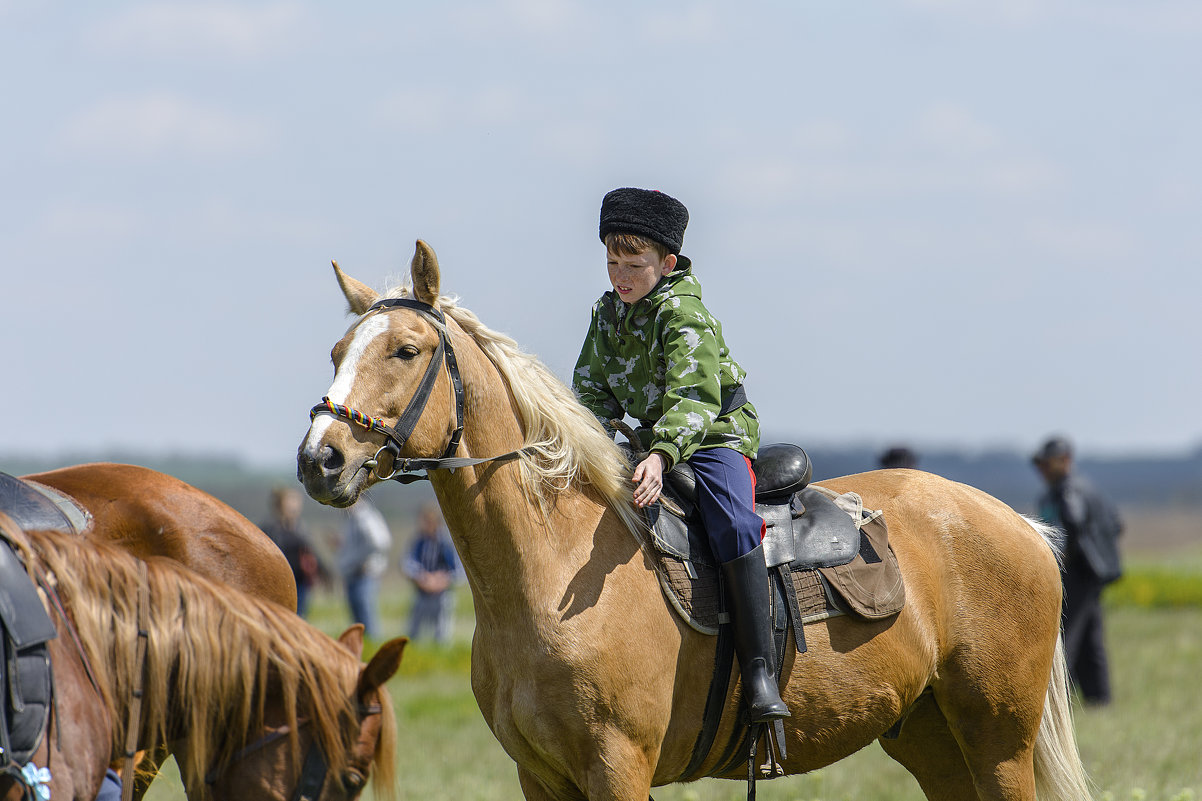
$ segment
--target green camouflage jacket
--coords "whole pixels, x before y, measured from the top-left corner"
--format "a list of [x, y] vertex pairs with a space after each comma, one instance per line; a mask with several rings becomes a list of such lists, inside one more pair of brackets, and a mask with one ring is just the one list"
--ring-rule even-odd
[[745, 380], [746, 372], [733, 360], [722, 336], [721, 325], [701, 301], [702, 290], [687, 258], [680, 257], [677, 265], [646, 297], [629, 306], [612, 291], [606, 292], [594, 306], [590, 328], [573, 374], [573, 387], [582, 403], [609, 429], [608, 421], [629, 415], [652, 429], [650, 440], [641, 444], [668, 457], [669, 466], [688, 459], [700, 448], [729, 447], [754, 459], [759, 446], [759, 420], [750, 402], [720, 417], [721, 403]]

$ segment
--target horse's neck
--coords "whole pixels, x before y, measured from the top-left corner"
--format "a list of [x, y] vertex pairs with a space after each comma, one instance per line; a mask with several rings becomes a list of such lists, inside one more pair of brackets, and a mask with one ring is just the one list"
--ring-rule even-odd
[[477, 608], [477, 616], [506, 616], [518, 610], [544, 607], [549, 603], [557, 603], [563, 582], [588, 555], [592, 535], [605, 509], [574, 490], [565, 491], [545, 510], [525, 492], [511, 474], [518, 466], [508, 464], [499, 470], [495, 468], [476, 469], [480, 479], [466, 475], [469, 471], [456, 471], [456, 476], [434, 476], [435, 490], [461, 559]]
[[[544, 504], [522, 485], [522, 467], [515, 461], [484, 464], [454, 471], [434, 470], [431, 480], [472, 589], [478, 624], [517, 619], [537, 619], [541, 611], [558, 609], [567, 585], [586, 563], [618, 542], [629, 545], [630, 536], [620, 537], [615, 518], [603, 523], [607, 507], [593, 494], [571, 486], [549, 492]], [[500, 369], [479, 348], [463, 347], [460, 362], [469, 396], [460, 456], [494, 457], [523, 447], [524, 432], [515, 403]]]
[[[589, 557], [605, 507], [574, 487], [563, 489], [543, 507], [522, 485], [517, 461], [502, 463], [487, 463], [473, 468], [433, 472], [430, 477], [473, 593], [478, 621], [498, 620], [517, 615], [528, 618], [531, 611], [555, 607], [561, 599], [564, 585]], [[522, 447], [522, 433], [507, 403], [481, 419], [491, 422], [465, 425], [464, 450], [474, 457], [498, 455]]]

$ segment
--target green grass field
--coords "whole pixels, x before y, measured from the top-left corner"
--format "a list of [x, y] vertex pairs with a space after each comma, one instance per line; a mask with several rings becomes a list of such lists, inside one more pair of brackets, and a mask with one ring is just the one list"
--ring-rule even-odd
[[[1202, 709], [1194, 682], [1202, 665], [1202, 552], [1182, 557], [1130, 562], [1126, 577], [1107, 590], [1107, 633], [1116, 700], [1109, 708], [1076, 708], [1076, 727], [1082, 758], [1097, 788], [1095, 798], [1101, 801], [1202, 801]], [[453, 645], [442, 649], [425, 640], [410, 644], [398, 675], [389, 685], [398, 714], [400, 795], [402, 799], [485, 801], [521, 798], [514, 766], [485, 726], [470, 690], [468, 673], [471, 627], [470, 596], [462, 592], [458, 603], [458, 624]], [[909, 774], [874, 744], [841, 762], [806, 775], [758, 783], [758, 796], [765, 801], [920, 801], [924, 797]], [[656, 801], [734, 801], [745, 798], [746, 788], [742, 783], [708, 780], [654, 789]], [[404, 633], [409, 591], [399, 582], [387, 585], [382, 607], [386, 632]], [[311, 622], [335, 635], [348, 623], [341, 598], [325, 592], [315, 602]], [[183, 798], [171, 763], [150, 791], [152, 801]]]

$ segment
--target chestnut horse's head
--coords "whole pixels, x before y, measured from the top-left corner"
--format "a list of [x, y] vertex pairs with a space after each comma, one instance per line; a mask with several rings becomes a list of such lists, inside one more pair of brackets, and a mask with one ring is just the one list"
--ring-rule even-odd
[[[287, 702], [273, 695], [267, 701], [263, 719], [268, 724], [260, 737], [244, 746], [231, 762], [206, 777], [207, 791], [212, 798], [286, 798], [319, 801], [347, 801], [358, 797], [372, 776], [372, 766], [377, 767], [376, 798], [393, 798], [396, 787], [391, 750], [396, 749], [391, 700], [382, 686], [398, 669], [406, 639], [398, 638], [385, 643], [359, 673], [352, 694], [352, 707], [358, 711], [354, 720], [338, 720], [332, 733], [325, 721], [298, 719], [290, 726]], [[358, 659], [362, 653], [363, 627], [357, 624], [339, 637], [339, 642]], [[351, 746], [339, 753], [329, 753], [331, 747], [341, 748]], [[355, 731], [339, 731], [349, 726]]]
[[440, 274], [436, 257], [430, 246], [419, 240], [411, 266], [412, 298], [388, 300], [333, 266], [352, 313], [360, 317], [331, 351], [335, 377], [322, 403], [313, 409], [311, 426], [298, 451], [298, 476], [310, 496], [325, 504], [342, 507], [352, 505], [366, 488], [392, 473], [396, 460], [405, 457], [435, 457], [455, 451], [462, 426], [462, 399], [452, 381], [453, 356], [448, 357], [447, 325], [439, 309]]

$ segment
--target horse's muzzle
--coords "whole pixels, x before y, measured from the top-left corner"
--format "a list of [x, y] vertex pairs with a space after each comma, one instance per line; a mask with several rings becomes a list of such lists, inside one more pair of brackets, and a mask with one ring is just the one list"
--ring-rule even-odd
[[303, 484], [308, 495], [322, 504], [338, 507], [351, 506], [358, 498], [360, 487], [356, 486], [354, 479], [357, 473], [345, 480], [346, 458], [338, 448], [329, 444], [321, 444], [314, 448], [301, 447], [298, 451], [297, 460], [297, 478]]

